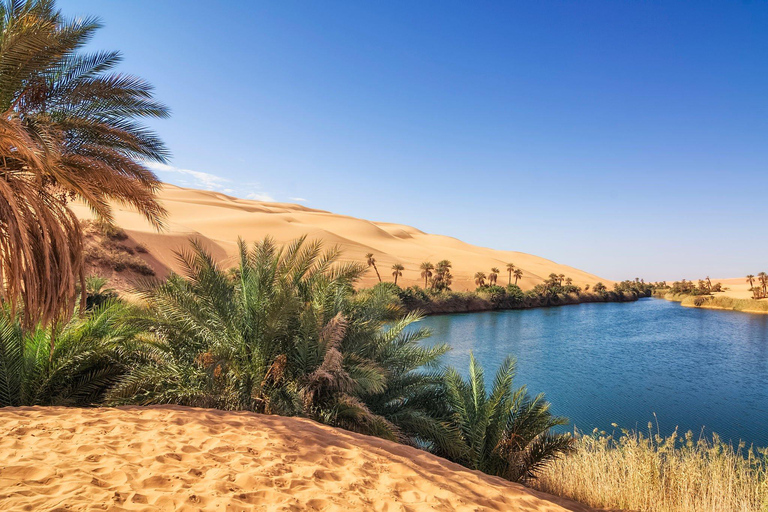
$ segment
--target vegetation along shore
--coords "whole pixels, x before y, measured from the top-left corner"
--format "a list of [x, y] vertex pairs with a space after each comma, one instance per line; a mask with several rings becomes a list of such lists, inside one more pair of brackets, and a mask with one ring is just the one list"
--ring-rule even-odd
[[[450, 346], [422, 343], [431, 333], [418, 325], [422, 314], [552, 306], [582, 302], [636, 300], [653, 292], [653, 286], [639, 279], [607, 284], [594, 275], [532, 255], [481, 248], [405, 226], [365, 221], [293, 205], [268, 204], [164, 185], [149, 167], [168, 165], [169, 149], [143, 122], [170, 115], [146, 81], [114, 70], [121, 58], [118, 52], [83, 53], [101, 24], [93, 17], [66, 18], [50, 0], [0, 1], [0, 402], [0, 509], [47, 510], [64, 506], [191, 510], [244, 503], [296, 509], [343, 510], [350, 504], [376, 509], [589, 511], [589, 507], [532, 490], [532, 486], [599, 506], [666, 512], [744, 510], [768, 507], [765, 453], [708, 441], [595, 433], [593, 437], [567, 433], [568, 419], [555, 414], [543, 394], [532, 395], [516, 378], [516, 361], [511, 355], [484, 369], [472, 356], [467, 368], [452, 368], [443, 363]], [[274, 230], [279, 239], [262, 234], [243, 241], [248, 229]], [[411, 252], [401, 262], [393, 257], [402, 247]], [[379, 262], [370, 247], [387, 248]], [[434, 253], [446, 259], [431, 264]]]

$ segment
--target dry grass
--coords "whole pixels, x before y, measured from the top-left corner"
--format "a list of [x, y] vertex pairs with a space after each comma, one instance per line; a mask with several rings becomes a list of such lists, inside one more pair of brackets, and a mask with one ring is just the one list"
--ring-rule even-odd
[[108, 269], [118, 272], [130, 271], [145, 276], [151, 276], [155, 274], [154, 269], [135, 253], [147, 253], [146, 248], [139, 244], [132, 248], [128, 235], [119, 227], [88, 221], [83, 223], [85, 261], [89, 267]]
[[645, 435], [639, 432], [622, 430], [617, 436], [595, 431], [592, 435], [578, 435], [576, 452], [558, 461], [546, 470], [534, 486], [549, 493], [570, 498], [594, 507], [661, 512], [717, 512], [734, 511], [743, 512], [768, 511], [768, 450], [748, 449], [742, 444], [735, 448], [720, 441], [716, 434], [710, 439], [695, 439], [690, 431], [681, 440], [676, 433], [666, 438], [652, 434], [649, 423], [649, 433]]
[[686, 297], [681, 301], [681, 305], [706, 308], [711, 309], [721, 309], [757, 313], [768, 313], [768, 301], [764, 300], [746, 299], [740, 299], [724, 296], [717, 296], [713, 297], [698, 297], [704, 300], [696, 301], [694, 297]]
[[697, 296], [686, 294], [665, 293], [661, 292], [654, 295], [672, 301], [680, 302], [682, 306], [709, 309], [714, 309], [738, 311], [752, 313], [768, 313], [768, 300], [745, 299], [741, 299], [720, 295], [699, 295]]

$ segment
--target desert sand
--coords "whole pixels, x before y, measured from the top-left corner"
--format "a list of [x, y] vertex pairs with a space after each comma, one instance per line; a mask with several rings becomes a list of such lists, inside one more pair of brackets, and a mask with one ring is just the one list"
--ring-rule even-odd
[[0, 409], [0, 510], [60, 511], [85, 510], [274, 510], [479, 511], [488, 510], [553, 512], [569, 510], [586, 512], [593, 509], [465, 468], [412, 447], [332, 428], [304, 419], [172, 406], [89, 409], [28, 407]]
[[722, 292], [713, 293], [716, 296], [724, 296], [739, 299], [753, 299], [753, 294], [749, 289], [750, 287], [745, 278], [728, 278], [726, 279], [712, 279], [713, 284], [714, 283], [720, 282], [726, 290]]
[[[116, 224], [124, 228], [134, 242], [144, 244], [151, 253], [145, 257], [161, 278], [170, 270], [179, 271], [174, 251], [187, 247], [190, 236], [202, 240], [224, 266], [234, 266], [238, 236], [249, 242], [258, 241], [269, 235], [282, 244], [305, 234], [311, 239], [322, 239], [327, 246], [339, 245], [346, 260], [365, 261], [366, 253], [373, 253], [383, 280], [392, 281], [391, 266], [399, 261], [406, 268], [397, 283], [406, 286], [424, 283], [418, 266], [425, 261], [437, 262], [445, 258], [452, 262], [454, 279], [452, 289], [457, 290], [475, 289], [474, 274], [478, 271], [489, 273], [492, 266], [501, 269], [498, 284], [507, 285], [509, 278], [505, 264], [513, 263], [525, 273], [519, 284], [525, 291], [545, 280], [550, 273], [563, 274], [573, 279], [575, 285], [594, 284], [600, 281], [611, 286], [612, 281], [543, 258], [520, 252], [496, 250], [472, 245], [451, 237], [425, 233], [413, 227], [383, 222], [374, 222], [292, 204], [262, 202], [236, 198], [215, 192], [183, 188], [166, 184], [158, 196], [169, 213], [166, 232], [158, 233], [138, 214], [125, 207], [115, 205]], [[72, 206], [81, 219], [91, 218], [88, 209], [80, 205]], [[360, 284], [368, 287], [378, 281], [372, 269]]]

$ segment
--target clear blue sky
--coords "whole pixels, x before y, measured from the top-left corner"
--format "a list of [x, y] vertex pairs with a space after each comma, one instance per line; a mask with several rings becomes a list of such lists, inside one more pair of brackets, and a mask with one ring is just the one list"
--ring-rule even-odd
[[373, 220], [400, 222], [481, 245], [532, 253], [612, 278], [665, 279], [738, 276], [768, 269], [768, 2], [613, 2], [538, 1], [534, 2], [233, 2], [68, 0], [59, 3], [66, 15], [98, 14], [105, 25], [92, 47], [123, 51], [121, 70], [148, 78], [174, 113], [171, 119], [152, 124], [173, 151], [173, 170], [157, 173], [167, 182], [229, 191], [234, 195], [289, 201]]

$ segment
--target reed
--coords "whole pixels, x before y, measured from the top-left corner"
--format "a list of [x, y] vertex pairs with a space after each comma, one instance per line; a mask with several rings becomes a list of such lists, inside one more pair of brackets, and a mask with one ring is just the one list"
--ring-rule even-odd
[[653, 433], [649, 422], [649, 433], [621, 430], [619, 434], [594, 431], [590, 436], [577, 433], [576, 449], [574, 453], [553, 463], [534, 484], [538, 489], [553, 494], [570, 498], [594, 507], [659, 512], [680, 512], [687, 511], [710, 512], [733, 511], [743, 512], [768, 511], [768, 449], [746, 448], [742, 442], [736, 447], [723, 442], [715, 433], [711, 438], [695, 438], [690, 431], [680, 438], [677, 432], [665, 437]]

